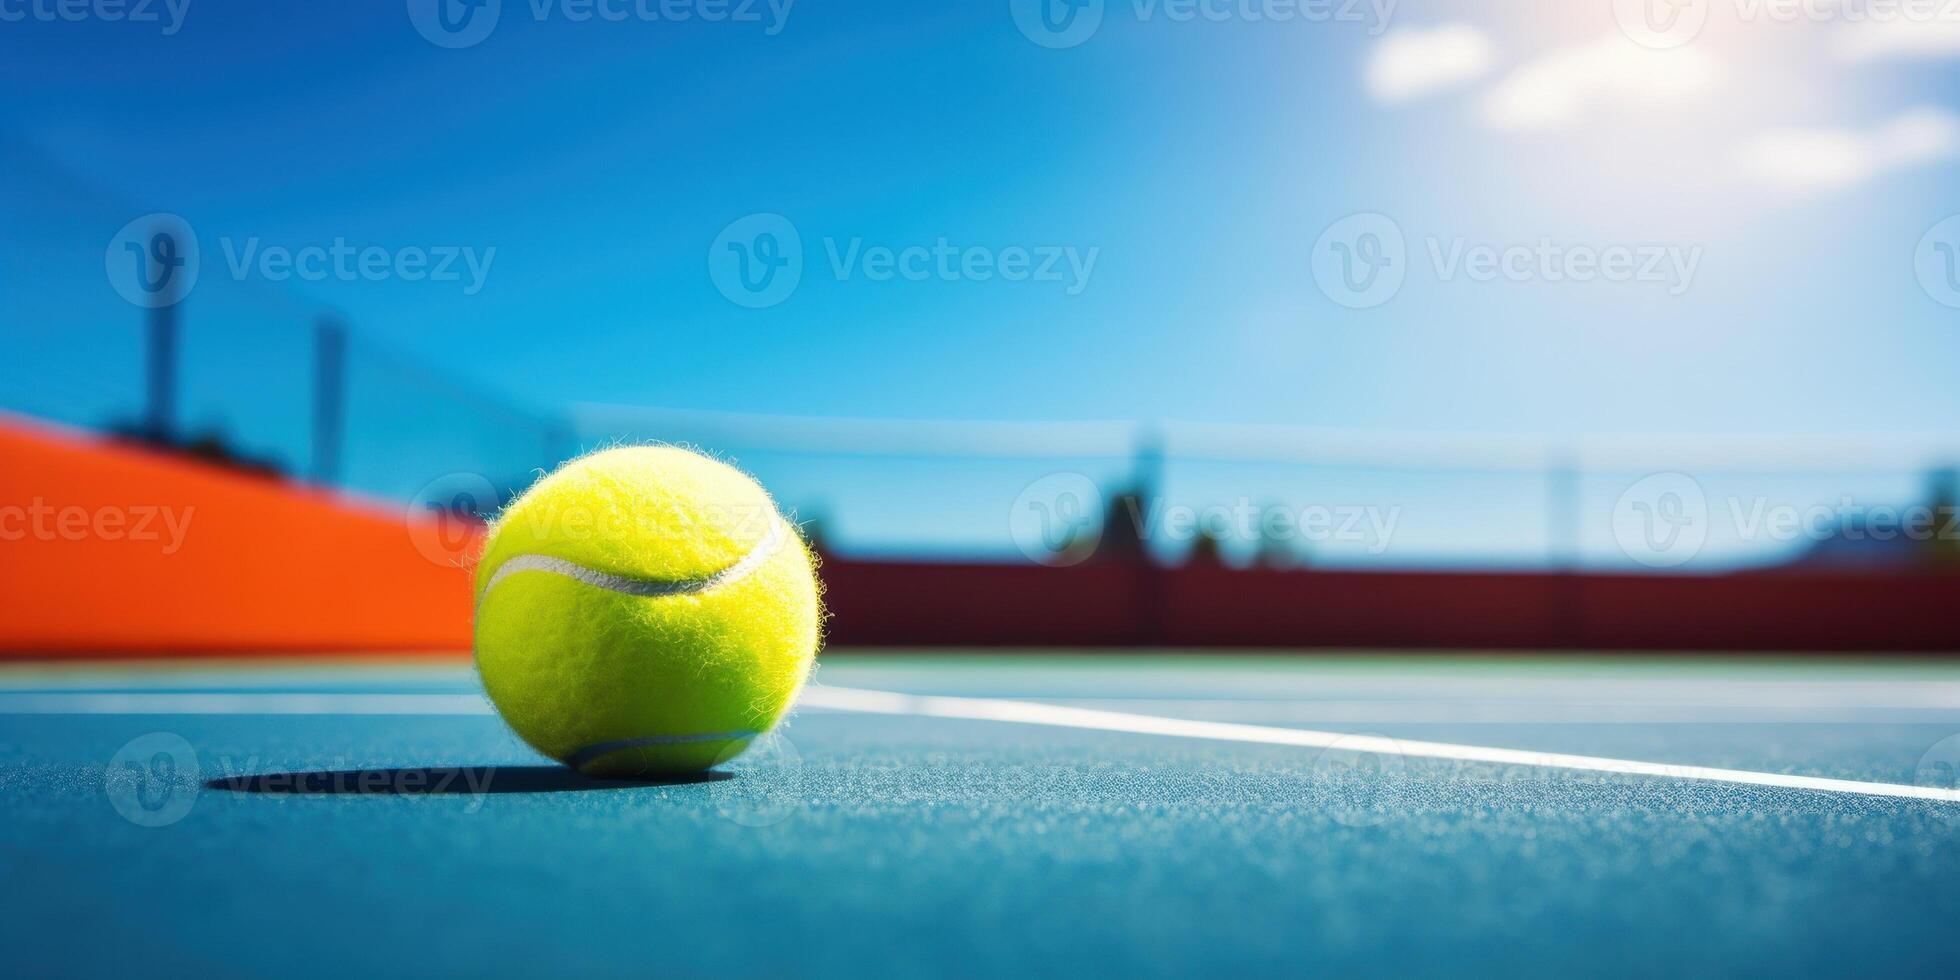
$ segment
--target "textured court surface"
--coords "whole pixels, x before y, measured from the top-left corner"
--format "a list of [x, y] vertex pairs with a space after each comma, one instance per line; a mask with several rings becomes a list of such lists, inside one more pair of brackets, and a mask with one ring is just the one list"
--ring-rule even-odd
[[[0, 940], [19, 975], [388, 972], [685, 975], [822, 973], [1273, 973], [1550, 972], [1619, 975], [1683, 971], [1799, 975], [1869, 971], [1951, 972], [1960, 894], [1960, 804], [1017, 724], [804, 708], [779, 742], [710, 780], [661, 786], [587, 782], [537, 760], [488, 713], [466, 666], [0, 669], [0, 857], [9, 889]], [[1960, 734], [1960, 666], [1936, 663], [1124, 658], [857, 658], [829, 655], [819, 676], [826, 687], [1004, 699], [1134, 713], [1905, 784], [1952, 786]]]

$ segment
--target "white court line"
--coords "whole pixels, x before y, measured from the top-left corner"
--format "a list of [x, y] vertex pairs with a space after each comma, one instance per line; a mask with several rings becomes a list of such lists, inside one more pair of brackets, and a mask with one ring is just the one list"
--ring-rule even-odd
[[1899, 798], [1960, 802], [1960, 790], [1647, 762], [1407, 740], [1235, 723], [1198, 721], [1016, 701], [938, 696], [923, 696], [844, 688], [813, 686], [804, 693], [803, 705], [854, 712], [988, 721], [1226, 741], [1318, 748], [1351, 752], [1670, 778]]
[[[1341, 701], [1297, 702], [1288, 721], [1328, 724], [1492, 724], [1515, 725], [1610, 724], [1670, 725], [1709, 724], [1873, 723], [1875, 709], [1794, 708], [1781, 705], [1677, 705], [1614, 703], [1542, 704], [1527, 702]], [[495, 714], [482, 695], [462, 693], [384, 693], [155, 691], [131, 692], [53, 690], [0, 692], [0, 715], [239, 715], [462, 716]], [[1279, 702], [1268, 700], [1254, 702], [1193, 699], [1119, 699], [1123, 707], [1190, 712], [1197, 710], [1230, 711], [1252, 705], [1269, 711]], [[855, 710], [827, 704], [819, 691], [850, 690], [812, 685], [802, 704], [822, 709]], [[1916, 707], [1894, 705], [1886, 709], [1893, 712], [1925, 711]], [[1102, 699], [1067, 699], [1077, 705]], [[1066, 705], [1047, 704], [1060, 711]]]
[[[1237, 723], [1192, 720], [1010, 700], [918, 695], [813, 685], [804, 690], [801, 706], [849, 712], [987, 721], [1222, 741], [1340, 750], [1350, 752], [1717, 782], [1897, 798], [1960, 802], [1960, 790], [1450, 744]], [[475, 694], [213, 693], [90, 693], [0, 694], [0, 714], [59, 715], [327, 715], [477, 716], [494, 714], [485, 697]]]
[[[1541, 703], [1522, 701], [1367, 701], [1339, 699], [1328, 701], [1295, 702], [1287, 723], [1356, 724], [1492, 724], [1515, 725], [1609, 724], [1673, 725], [1708, 724], [1874, 723], [1878, 708], [1865, 706], [1846, 709], [1753, 704]], [[495, 714], [484, 696], [468, 693], [143, 691], [133, 692], [63, 690], [58, 687], [44, 691], [0, 691], [0, 715], [234, 715], [465, 716]], [[1272, 712], [1277, 700], [1116, 699], [1124, 707], [1177, 712], [1230, 711], [1253, 706]], [[851, 690], [813, 685], [802, 704], [831, 710], [819, 691]], [[1890, 705], [1883, 720], [1895, 721], [1898, 712], [1926, 712], [1917, 706]], [[1066, 698], [1076, 705], [1111, 702], [1105, 699]], [[1049, 703], [1057, 711], [1067, 706]]]
[[1357, 699], [1229, 701], [1198, 699], [1108, 699], [1071, 697], [1049, 701], [1054, 704], [1196, 719], [1236, 720], [1246, 710], [1255, 710], [1264, 724], [1279, 726], [1341, 726], [1381, 724], [1447, 724], [1501, 726], [1630, 725], [1648, 726], [1833, 724], [1851, 726], [1925, 724], [1960, 726], [1960, 711], [1901, 706], [1871, 707], [1800, 707], [1752, 704], [1665, 704], [1616, 701], [1582, 701], [1563, 703], [1493, 700], [1361, 700]]

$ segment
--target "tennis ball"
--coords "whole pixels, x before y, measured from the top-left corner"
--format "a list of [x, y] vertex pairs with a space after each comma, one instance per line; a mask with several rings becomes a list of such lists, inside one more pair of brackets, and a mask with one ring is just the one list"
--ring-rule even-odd
[[703, 770], [733, 758], [784, 716], [809, 674], [819, 639], [821, 611], [812, 557], [766, 492], [745, 473], [696, 453], [674, 447], [638, 446], [611, 449], [572, 461], [536, 483], [495, 519], [475, 573], [475, 660], [486, 691], [510, 727], [532, 747], [589, 775], [618, 778], [680, 774]]

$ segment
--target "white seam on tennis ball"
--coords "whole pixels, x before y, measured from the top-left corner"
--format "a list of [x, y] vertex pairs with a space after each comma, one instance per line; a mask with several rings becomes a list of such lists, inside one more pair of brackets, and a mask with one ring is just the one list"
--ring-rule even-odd
[[624, 594], [645, 597], [665, 597], [699, 594], [734, 583], [750, 575], [778, 553], [790, 536], [785, 521], [775, 518], [765, 539], [740, 559], [725, 569], [703, 578], [683, 580], [665, 580], [637, 578], [600, 571], [557, 557], [535, 554], [513, 556], [501, 564], [485, 585], [478, 598], [479, 605], [500, 582], [510, 576], [524, 572], [544, 572], [568, 577], [590, 586]]
[[760, 731], [743, 731], [672, 736], [649, 736], [599, 743], [579, 749], [569, 754], [564, 760], [567, 765], [582, 770], [584, 766], [612, 753], [643, 747], [683, 745], [721, 741], [749, 740], [760, 736]]

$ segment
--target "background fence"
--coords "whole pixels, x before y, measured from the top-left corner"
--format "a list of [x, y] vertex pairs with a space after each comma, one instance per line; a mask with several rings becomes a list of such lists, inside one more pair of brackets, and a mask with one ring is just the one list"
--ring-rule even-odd
[[[161, 314], [119, 296], [108, 267], [118, 230], [155, 211], [52, 164], [27, 144], [0, 138], [0, 387], [0, 409], [139, 439], [405, 506], [429, 506], [429, 489], [468, 474], [505, 499], [562, 458], [619, 440], [679, 441], [711, 450], [758, 474], [832, 552], [862, 557], [1060, 563], [1137, 549], [1157, 562], [1343, 568], [1718, 570], [1806, 562], [1873, 568], [1945, 560], [1954, 550], [1950, 514], [1960, 442], [1950, 431], [1849, 438], [1633, 437], [1570, 439], [1166, 423], [940, 422], [759, 417], [593, 405], [546, 413], [381, 346], [297, 290], [234, 277], [210, 247], [193, 292]], [[1934, 516], [1930, 530], [1872, 535], [1920, 508]], [[1673, 532], [1690, 535], [1693, 547], [1671, 547]]]

